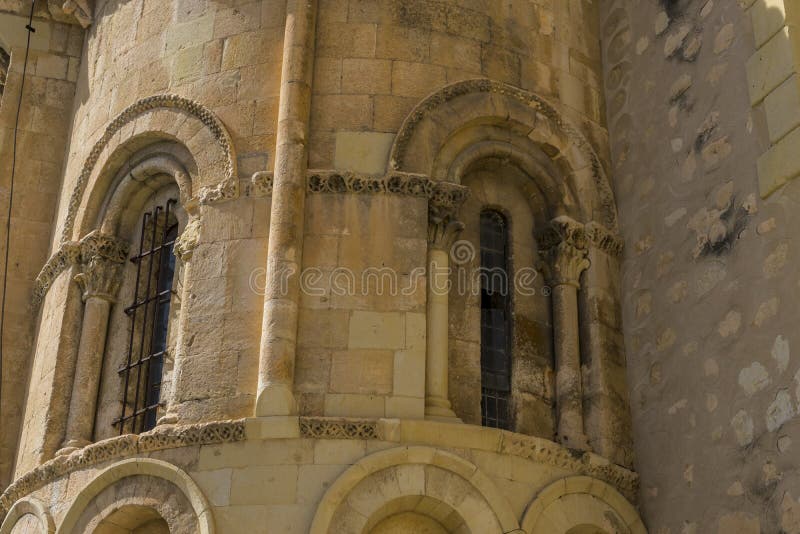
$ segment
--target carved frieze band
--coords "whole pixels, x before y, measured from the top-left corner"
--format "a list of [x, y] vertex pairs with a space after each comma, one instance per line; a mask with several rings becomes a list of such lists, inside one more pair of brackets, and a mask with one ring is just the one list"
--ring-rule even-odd
[[[309, 170], [307, 181], [307, 194], [329, 193], [350, 194], [391, 194], [424, 198], [428, 199], [430, 205], [443, 214], [447, 211], [457, 210], [470, 194], [468, 188], [451, 182], [433, 180], [424, 175], [393, 171], [381, 177], [348, 171], [324, 170]], [[250, 186], [250, 195], [257, 197], [272, 195], [273, 183], [273, 172], [263, 171], [253, 174]]]
[[179, 110], [199, 120], [210, 132], [220, 147], [226, 158], [225, 176], [218, 185], [201, 189], [198, 197], [203, 204], [233, 199], [238, 196], [238, 180], [232, 142], [230, 136], [222, 123], [213, 112], [198, 102], [173, 94], [151, 96], [138, 101], [126, 109], [109, 124], [101, 137], [96, 141], [84, 163], [69, 201], [68, 210], [61, 237], [61, 244], [67, 244], [72, 236], [76, 216], [91, 174], [103, 151], [118, 131], [144, 113], [161, 108]]
[[315, 439], [361, 439], [365, 440], [374, 439], [379, 439], [379, 431], [378, 422], [373, 420], [336, 419], [322, 418], [300, 417], [300, 431], [301, 437]]
[[[102, 263], [120, 264], [125, 262], [129, 251], [129, 243], [98, 231], [92, 231], [79, 242], [68, 242], [62, 245], [57, 253], [50, 258], [35, 280], [33, 291], [33, 307], [38, 306], [59, 274], [72, 265], [82, 264], [86, 266]], [[77, 280], [84, 290], [83, 282], [88, 281], [86, 276]]]
[[0, 497], [0, 515], [4, 515], [17, 500], [39, 489], [70, 472], [110, 460], [159, 450], [198, 445], [205, 445], [241, 441], [245, 439], [245, 420], [235, 420], [176, 426], [160, 426], [149, 432], [138, 435], [125, 435], [91, 444], [68, 455], [58, 456], [40, 466], [13, 482]]
[[[159, 450], [191, 446], [238, 442], [246, 439], [245, 420], [237, 420], [174, 426], [160, 426], [151, 431], [138, 435], [124, 435], [92, 444], [65, 456], [59, 456], [45, 463], [13, 482], [0, 497], [0, 519], [17, 500], [74, 471], [111, 460]], [[634, 472], [614, 464], [591, 452], [577, 453], [545, 439], [502, 431], [502, 441], [498, 452], [524, 458], [535, 462], [594, 477], [612, 484], [630, 499], [634, 499], [638, 488], [638, 475]], [[309, 439], [341, 439], [397, 441], [384, 434], [383, 421], [345, 418], [301, 417], [299, 421], [301, 437]]]

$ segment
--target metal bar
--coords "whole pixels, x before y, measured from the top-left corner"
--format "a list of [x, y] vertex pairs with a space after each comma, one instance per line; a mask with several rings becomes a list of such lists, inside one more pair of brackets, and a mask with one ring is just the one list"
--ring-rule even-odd
[[154, 253], [159, 251], [164, 248], [173, 245], [177, 239], [174, 239], [167, 242], [163, 243], [159, 245], [153, 249], [144, 252], [140, 255], [135, 256], [129, 259], [131, 262], [135, 263], [142, 259], [147, 257]]
[[[156, 296], [154, 301], [153, 318], [151, 328], [150, 351], [148, 352], [153, 353], [153, 346], [160, 334], [156, 330], [159, 325], [159, 311], [161, 304], [158, 293], [161, 286], [163, 271], [164, 251], [170, 252], [165, 247], [159, 246], [157, 253], [151, 260], [151, 264], [158, 260], [155, 281]], [[152, 376], [153, 367], [152, 369], [153, 358], [148, 358], [145, 363], [146, 367], [144, 388], [143, 395], [144, 395], [143, 402], [147, 405], [150, 401], [151, 390], [153, 378]], [[166, 202], [166, 207], [164, 211], [164, 224], [160, 243], [165, 243], [171, 227], [169, 223], [170, 209], [175, 201], [171, 199]], [[149, 423], [146, 416], [141, 419], [141, 431], [148, 430]]]
[[[124, 373], [132, 369], [141, 364], [138, 362], [134, 362], [128, 365], [118, 368], [118, 375]], [[142, 359], [142, 364], [150, 359], [164, 356], [166, 353], [166, 351], [161, 351], [156, 353], [149, 355]]]
[[140, 307], [168, 294], [171, 296], [174, 292], [171, 288], [160, 292], [156, 293], [150, 297], [144, 299], [144, 300], [136, 302], [130, 306], [125, 308], [124, 311], [127, 315], [133, 310]]
[[[127, 366], [131, 365], [133, 350], [133, 344], [135, 336], [136, 316], [136, 310], [134, 307], [131, 319], [131, 329], [129, 341], [127, 360]], [[120, 420], [124, 422], [128, 394], [129, 380], [130, 376], [128, 372], [125, 376], [123, 391], [122, 408]], [[142, 222], [139, 247], [139, 253], [142, 253], [144, 246], [144, 239], [149, 213], [145, 213]], [[139, 262], [137, 269], [135, 281], [134, 302], [138, 300], [139, 289], [140, 285], [141, 265]], [[124, 423], [120, 427], [120, 435], [124, 434]]]
[[[144, 354], [146, 327], [148, 322], [148, 317], [149, 305], [144, 305], [144, 314], [142, 324], [142, 332], [139, 350], [139, 364]], [[150, 243], [151, 250], [156, 240], [159, 215], [162, 209], [160, 205], [154, 209], [152, 235]], [[141, 384], [141, 378], [142, 371], [141, 366], [137, 366], [137, 376], [135, 392], [134, 409], [135, 411], [139, 405], [139, 400]], [[148, 264], [148, 270], [146, 291], [145, 295], [150, 295], [152, 280], [153, 259], [151, 258]], [[132, 423], [132, 432], [136, 434], [136, 419]]]

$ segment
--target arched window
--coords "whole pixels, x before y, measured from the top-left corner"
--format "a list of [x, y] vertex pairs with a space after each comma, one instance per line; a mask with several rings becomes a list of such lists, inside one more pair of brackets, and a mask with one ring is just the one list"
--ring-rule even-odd
[[120, 433], [130, 432], [135, 433], [150, 430], [156, 425], [161, 398], [162, 376], [168, 341], [168, 331], [175, 265], [174, 245], [178, 235], [178, 224], [173, 208], [177, 201], [170, 198], [164, 205], [157, 206], [143, 215], [138, 247], [130, 261], [136, 266], [133, 300], [124, 310], [131, 322], [126, 364], [118, 370], [123, 381], [121, 414], [117, 421]]
[[482, 210], [480, 217], [481, 316], [481, 379], [482, 385], [481, 414], [483, 426], [510, 429], [509, 400], [511, 389], [511, 361], [510, 354], [511, 332], [509, 277], [509, 241], [508, 222], [502, 214], [495, 210]]

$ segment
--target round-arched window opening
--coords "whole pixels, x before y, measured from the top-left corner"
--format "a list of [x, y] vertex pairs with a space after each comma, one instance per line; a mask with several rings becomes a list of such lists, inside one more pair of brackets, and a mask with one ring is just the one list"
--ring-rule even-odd
[[92, 534], [170, 534], [170, 530], [166, 522], [157, 511], [149, 507], [133, 505], [127, 505], [118, 509], [102, 520]]

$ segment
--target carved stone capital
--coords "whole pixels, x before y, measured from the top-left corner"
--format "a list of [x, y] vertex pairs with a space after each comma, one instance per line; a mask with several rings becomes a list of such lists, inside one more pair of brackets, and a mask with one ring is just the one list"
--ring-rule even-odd
[[619, 257], [622, 253], [624, 246], [624, 241], [622, 237], [613, 233], [597, 222], [590, 222], [585, 225], [585, 229], [586, 237], [590, 244], [600, 250], [613, 257]]
[[587, 257], [589, 242], [583, 225], [566, 216], [562, 216], [551, 221], [547, 228], [541, 233], [538, 240], [543, 258], [540, 268], [549, 284], [553, 286], [564, 285], [570, 285], [578, 288], [581, 273], [589, 267], [590, 263]]
[[122, 266], [128, 257], [129, 247], [128, 243], [114, 236], [102, 233], [97, 229], [83, 238], [80, 243], [80, 261], [82, 265], [82, 272], [75, 276], [74, 281], [81, 287], [84, 302], [91, 297], [95, 297], [114, 302], [121, 283], [122, 275]]
[[467, 188], [450, 182], [433, 182], [428, 197], [428, 242], [431, 247], [443, 250], [449, 249], [465, 227], [456, 217], [458, 210], [467, 198], [469, 193]]
[[78, 274], [74, 277], [74, 281], [79, 285], [82, 291], [82, 296], [84, 301], [90, 298], [96, 297], [110, 302], [114, 302], [122, 281], [122, 264], [97, 256], [93, 256], [88, 262], [84, 263], [82, 272]]
[[124, 263], [128, 256], [130, 246], [127, 242], [112, 235], [105, 234], [96, 229], [82, 239], [80, 243], [81, 249], [81, 256], [83, 263], [87, 263], [93, 258], [97, 257], [117, 263]]

